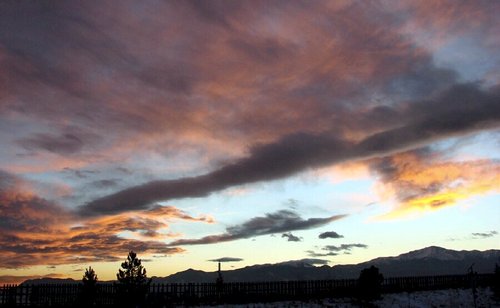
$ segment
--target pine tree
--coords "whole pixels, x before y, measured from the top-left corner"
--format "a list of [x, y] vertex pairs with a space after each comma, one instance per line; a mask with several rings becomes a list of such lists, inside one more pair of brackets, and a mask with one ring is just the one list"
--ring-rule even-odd
[[141, 260], [137, 258], [137, 253], [130, 251], [126, 261], [121, 264], [121, 268], [117, 274], [117, 278], [120, 283], [126, 285], [135, 286], [139, 286], [146, 285], [150, 283], [150, 279], [148, 279], [146, 274], [146, 270], [141, 264]]
[[147, 278], [146, 269], [141, 264], [141, 260], [137, 258], [137, 254], [130, 250], [126, 261], [121, 264], [121, 269], [118, 270], [117, 277], [119, 284], [119, 291], [123, 296], [122, 300], [125, 300], [125, 303], [134, 305], [139, 304], [144, 301], [145, 296], [148, 291], [151, 279]]
[[82, 280], [83, 285], [82, 290], [80, 303], [82, 304], [82, 307], [87, 307], [95, 305], [95, 301], [97, 290], [96, 283], [97, 285], [98, 278], [94, 270], [89, 266], [89, 268], [85, 270]]
[[85, 274], [83, 276], [82, 281], [84, 286], [95, 286], [98, 280], [98, 278], [94, 270], [89, 266], [89, 268], [85, 270]]

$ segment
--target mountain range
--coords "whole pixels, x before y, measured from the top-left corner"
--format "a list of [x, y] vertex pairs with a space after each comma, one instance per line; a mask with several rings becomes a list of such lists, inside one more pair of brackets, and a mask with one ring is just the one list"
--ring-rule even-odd
[[[222, 274], [225, 282], [313, 280], [338, 279], [345, 279], [358, 278], [361, 270], [373, 265], [379, 268], [384, 277], [411, 276], [466, 274], [471, 266], [476, 273], [493, 273], [496, 263], [500, 264], [500, 250], [474, 251], [458, 251], [432, 246], [391, 257], [381, 257], [365, 262], [351, 265], [317, 266], [312, 265], [309, 259], [290, 261], [274, 264], [253, 265], [238, 269], [223, 271]], [[153, 283], [215, 282], [218, 272], [207, 272], [199, 270], [189, 269], [164, 277], [153, 277]], [[69, 283], [68, 279], [59, 279], [44, 278], [22, 282], [24, 284], [55, 283]]]
[[[331, 266], [325, 265], [318, 267], [312, 265], [305, 260], [273, 264], [255, 265], [233, 270], [223, 271], [223, 277], [225, 282], [250, 281], [278, 281], [301, 280], [342, 279], [358, 278], [361, 270], [373, 265], [379, 268], [380, 272], [386, 277], [465, 274], [472, 264], [474, 272], [483, 273], [493, 273], [496, 262], [500, 264], [500, 250], [475, 251], [456, 251], [434, 246], [405, 253], [395, 257], [383, 257], [352, 265], [339, 265]], [[162, 278], [155, 278], [154, 281], [167, 283], [174, 282], [214, 282], [217, 276], [217, 272], [207, 272], [191, 269]]]

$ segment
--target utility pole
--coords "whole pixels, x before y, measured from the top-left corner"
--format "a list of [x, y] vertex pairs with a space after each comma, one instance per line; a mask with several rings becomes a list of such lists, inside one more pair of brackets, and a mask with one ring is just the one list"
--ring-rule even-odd
[[473, 270], [474, 263], [469, 267], [468, 272], [470, 278], [470, 282], [472, 290], [473, 299], [474, 305], [475, 308], [477, 308], [476, 300], [477, 296], [476, 281], [476, 274]]
[[221, 263], [219, 260], [218, 265], [218, 276], [216, 280], [216, 284], [217, 296], [219, 300], [220, 301], [222, 297], [223, 285], [223, 280], [221, 270]]

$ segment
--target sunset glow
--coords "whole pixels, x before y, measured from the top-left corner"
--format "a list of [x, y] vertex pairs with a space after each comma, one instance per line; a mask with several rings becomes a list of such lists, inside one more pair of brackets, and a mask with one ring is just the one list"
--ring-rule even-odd
[[[312, 258], [327, 260], [330, 265], [363, 262], [376, 257], [394, 255], [432, 245], [461, 250], [500, 248], [500, 1], [214, 1], [77, 1], [49, 2], [8, 1], [0, 4], [0, 258], [0, 285], [38, 277], [67, 277], [81, 279], [85, 267], [92, 266], [101, 280], [115, 279], [119, 265], [131, 249], [137, 252], [151, 276], [165, 276], [185, 269], [216, 270], [213, 260], [224, 257], [243, 259], [235, 267]], [[318, 237], [327, 231], [339, 237]], [[333, 253], [327, 248], [344, 247]]]

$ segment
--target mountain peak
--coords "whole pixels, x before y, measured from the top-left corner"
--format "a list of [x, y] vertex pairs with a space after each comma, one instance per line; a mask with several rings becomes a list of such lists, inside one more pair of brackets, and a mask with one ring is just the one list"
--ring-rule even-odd
[[436, 246], [432, 246], [421, 249], [412, 251], [400, 255], [395, 259], [405, 260], [426, 259], [430, 258], [435, 259], [446, 261], [455, 260], [460, 260], [464, 258], [463, 254], [457, 251], [451, 250]]

